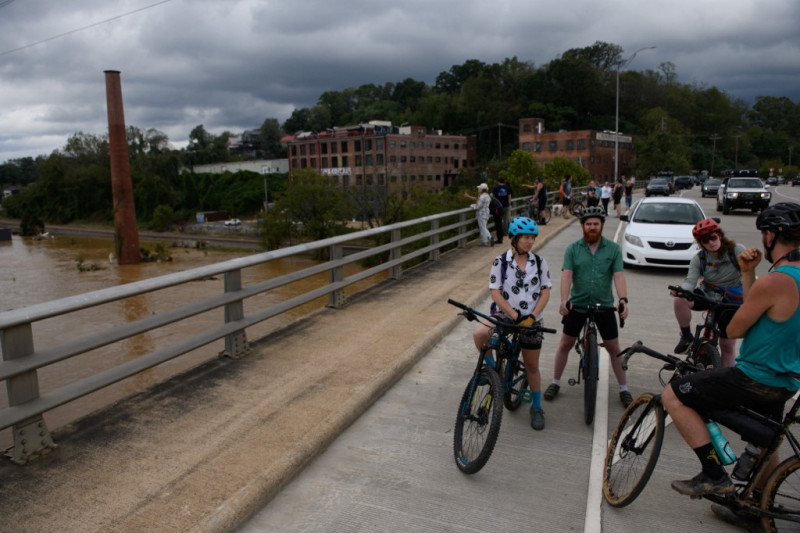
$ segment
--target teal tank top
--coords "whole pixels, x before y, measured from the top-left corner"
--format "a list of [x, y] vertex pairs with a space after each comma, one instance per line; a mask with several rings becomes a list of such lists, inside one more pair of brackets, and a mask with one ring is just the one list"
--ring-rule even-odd
[[[780, 387], [792, 391], [800, 390], [800, 383], [788, 376], [779, 375], [787, 371], [800, 373], [800, 306], [789, 319], [783, 322], [775, 322], [764, 313], [748, 331], [742, 343], [735, 366], [743, 371], [751, 379], [772, 387]], [[777, 268], [774, 272], [780, 272], [791, 276], [800, 290], [800, 267], [786, 266]]]

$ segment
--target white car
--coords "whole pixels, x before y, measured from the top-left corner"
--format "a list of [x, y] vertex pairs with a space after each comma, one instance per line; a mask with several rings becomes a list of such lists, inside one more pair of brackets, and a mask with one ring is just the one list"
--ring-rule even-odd
[[688, 198], [668, 197], [666, 198], [644, 198], [635, 205], [630, 215], [622, 215], [621, 220], [628, 222], [622, 241], [622, 253], [625, 266], [644, 266], [687, 269], [691, 258], [700, 250], [691, 234], [694, 224], [707, 217], [697, 202]]
[[226, 220], [224, 223], [225, 226], [237, 226], [241, 225], [241, 220], [237, 218], [231, 218], [233, 219]]

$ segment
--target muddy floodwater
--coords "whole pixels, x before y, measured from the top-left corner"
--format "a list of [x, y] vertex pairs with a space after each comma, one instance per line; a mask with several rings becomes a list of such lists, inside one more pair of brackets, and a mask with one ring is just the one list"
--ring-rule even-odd
[[[109, 239], [55, 236], [38, 240], [14, 235], [11, 242], [0, 243], [0, 312], [216, 263], [258, 252], [202, 250], [185, 248], [168, 248], [172, 261], [119, 266], [112, 260], [113, 241]], [[34, 349], [40, 350], [188, 304], [223, 292], [223, 278], [219, 277], [182, 285], [34, 323]], [[224, 311], [220, 308], [125, 340], [49, 366], [38, 371], [40, 391], [45, 393], [222, 324]], [[43, 416], [51, 430], [217, 356], [224, 347], [224, 340], [211, 344], [48, 412]], [[327, 283], [329, 278], [326, 272], [245, 300], [245, 313], [282, 301]], [[296, 256], [267, 263], [242, 271], [243, 286], [311, 266], [317, 263], [312, 257]], [[255, 340], [325, 305], [328, 299], [321, 298], [263, 322], [247, 330], [247, 340]], [[12, 445], [11, 430], [0, 430], [0, 450]], [[371, 278], [353, 286], [346, 293], [351, 293], [387, 277], [383, 275]], [[6, 389], [0, 389], [0, 409], [8, 405]], [[348, 276], [362, 268], [352, 264], [344, 273]], [[142, 246], [154, 250], [154, 243], [142, 241]]]

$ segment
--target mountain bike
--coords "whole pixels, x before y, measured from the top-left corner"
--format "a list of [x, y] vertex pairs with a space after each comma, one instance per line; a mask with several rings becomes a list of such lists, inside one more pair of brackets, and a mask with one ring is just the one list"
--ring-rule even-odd
[[736, 306], [715, 301], [708, 298], [701, 292], [696, 292], [671, 285], [667, 288], [679, 297], [689, 300], [704, 303], [706, 308], [704, 321], [696, 326], [693, 340], [687, 352], [687, 360], [696, 365], [705, 368], [717, 368], [722, 366], [720, 353], [718, 348], [720, 332], [717, 322], [718, 318], [723, 313], [736, 311]]
[[499, 433], [503, 412], [503, 405], [511, 411], [516, 410], [524, 400], [527, 377], [520, 353], [519, 334], [525, 331], [556, 333], [554, 329], [544, 328], [538, 322], [531, 325], [519, 325], [485, 314], [449, 298], [448, 303], [461, 309], [461, 314], [470, 321], [477, 321], [494, 328], [489, 343], [484, 345], [479, 352], [476, 366], [460, 401], [454, 430], [454, 456], [457, 467], [465, 474], [472, 474], [479, 471], [486, 464], [492, 453]]
[[[733, 472], [735, 492], [725, 495], [704, 495], [706, 499], [730, 509], [739, 516], [760, 522], [764, 531], [800, 531], [800, 444], [791, 431], [800, 411], [800, 395], [780, 420], [775, 420], [741, 406], [707, 412], [708, 418], [732, 430], [757, 450], [761, 448], [764, 452], [756, 455], [751, 467], [739, 470], [739, 462]], [[603, 487], [604, 498], [613, 507], [623, 507], [634, 501], [645, 487], [656, 465], [663, 441], [665, 412], [659, 395], [647, 393], [638, 397], [626, 410], [619, 422], [609, 443], [604, 466]], [[629, 359], [637, 352], [665, 361], [665, 369], [675, 370], [679, 375], [702, 370], [690, 362], [652, 350], [639, 341], [621, 353], [623, 368], [627, 369]], [[772, 471], [768, 471], [770, 458], [786, 441], [793, 453]], [[800, 374], [788, 373], [792, 378], [800, 380]], [[738, 460], [744, 462], [745, 453]]]
[[[586, 425], [592, 424], [594, 418], [597, 392], [597, 385], [599, 377], [599, 345], [597, 341], [598, 334], [595, 319], [595, 313], [610, 311], [619, 311], [616, 307], [597, 304], [588, 306], [582, 306], [570, 304], [571, 309], [588, 315], [580, 335], [575, 343], [575, 350], [580, 356], [578, 364], [578, 378], [569, 378], [568, 383], [572, 386], [580, 384], [582, 379], [584, 386], [584, 420]], [[624, 327], [624, 320], [620, 319], [620, 327]]]
[[573, 216], [580, 217], [581, 212], [585, 209], [585, 200], [581, 194], [573, 194], [570, 204], [568, 207], [569, 211]]

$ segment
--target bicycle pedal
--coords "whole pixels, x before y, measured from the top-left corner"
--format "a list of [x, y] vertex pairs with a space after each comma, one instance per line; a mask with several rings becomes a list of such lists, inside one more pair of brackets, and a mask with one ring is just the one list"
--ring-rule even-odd
[[530, 403], [531, 403], [533, 398], [533, 394], [531, 390], [527, 389], [526, 389], [520, 393], [520, 398], [521, 402]]

